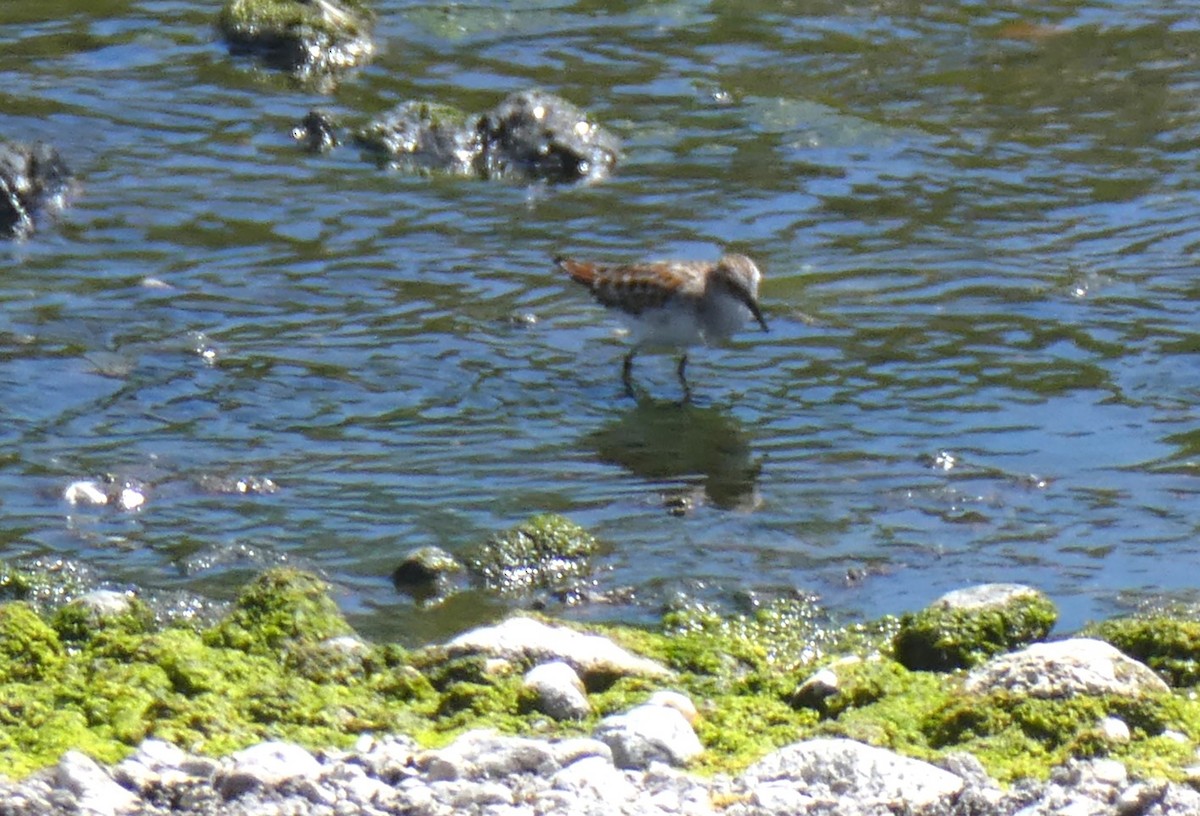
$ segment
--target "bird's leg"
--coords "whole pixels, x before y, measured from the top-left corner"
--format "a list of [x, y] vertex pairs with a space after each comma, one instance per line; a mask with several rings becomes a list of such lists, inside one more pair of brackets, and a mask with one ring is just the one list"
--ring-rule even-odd
[[678, 377], [683, 389], [683, 403], [691, 403], [691, 390], [686, 380], [685, 371], [688, 358], [685, 352], [680, 359], [677, 370]]
[[622, 380], [625, 387], [626, 394], [630, 397], [636, 399], [636, 394], [632, 380], [632, 375], [633, 359], [637, 348], [633, 348], [624, 358]]

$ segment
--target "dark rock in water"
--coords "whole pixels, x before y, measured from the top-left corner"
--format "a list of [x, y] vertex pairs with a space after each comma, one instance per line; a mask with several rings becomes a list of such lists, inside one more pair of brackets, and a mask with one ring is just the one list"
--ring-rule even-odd
[[304, 146], [309, 152], [316, 153], [327, 152], [339, 144], [336, 132], [337, 123], [325, 112], [314, 109], [308, 113], [292, 131], [293, 138]]
[[65, 199], [71, 188], [72, 175], [54, 147], [40, 143], [28, 145], [15, 142], [0, 142], [0, 238], [24, 238], [35, 230], [35, 216], [40, 211], [56, 211], [65, 206]]
[[464, 576], [465, 570], [464, 566], [443, 549], [433, 546], [427, 546], [410, 551], [393, 572], [392, 581], [396, 589], [410, 596], [419, 603], [432, 604], [442, 601], [457, 589], [456, 580]]
[[511, 94], [492, 110], [476, 118], [451, 107], [427, 101], [407, 101], [359, 131], [355, 139], [361, 146], [384, 158], [384, 162], [408, 170], [451, 173], [456, 175], [564, 183], [597, 181], [608, 176], [619, 157], [619, 139], [588, 119], [580, 109], [556, 96], [536, 90]]
[[361, 146], [384, 158], [384, 162], [408, 170], [446, 172], [459, 175], [475, 174], [475, 163], [482, 150], [482, 144], [474, 121], [465, 113], [452, 107], [425, 101], [407, 101], [359, 131], [355, 137]]
[[483, 139], [484, 150], [477, 164], [480, 174], [485, 177], [516, 177], [565, 183], [600, 180], [608, 176], [619, 156], [619, 141], [611, 133], [590, 121], [580, 109], [559, 97], [534, 90], [511, 94], [479, 121], [479, 129]]
[[259, 57], [272, 67], [294, 72], [302, 76], [326, 74], [365, 63], [374, 52], [371, 30], [374, 16], [363, 0], [227, 0], [219, 15], [218, 26], [234, 53], [248, 53]]

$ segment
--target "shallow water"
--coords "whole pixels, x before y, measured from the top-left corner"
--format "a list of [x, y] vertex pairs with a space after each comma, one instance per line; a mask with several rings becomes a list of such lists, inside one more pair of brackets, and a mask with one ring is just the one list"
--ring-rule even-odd
[[[868, 616], [917, 608], [947, 590], [982, 581], [1022, 581], [1045, 589], [1061, 606], [1063, 631], [1153, 597], [1193, 598], [1200, 570], [1198, 476], [1197, 164], [1200, 159], [1200, 4], [1102, 3], [547, 2], [439, 6], [380, 0], [377, 59], [326, 94], [228, 54], [213, 30], [217, 4], [192, 0], [6, 0], [0, 7], [0, 136], [53, 142], [82, 180], [75, 204], [27, 242], [0, 246], [0, 556], [76, 560], [107, 584], [226, 598], [263, 564], [295, 563], [327, 574], [355, 623], [374, 636], [419, 642], [496, 613], [503, 603], [471, 592], [435, 610], [415, 610], [387, 578], [405, 551], [430, 543], [458, 552], [537, 511], [562, 511], [608, 542], [595, 587], [626, 601], [579, 614], [635, 619], [679, 595], [717, 600], [796, 590], [816, 593], [842, 616]], [[482, 112], [510, 91], [537, 85], [565, 96], [623, 137], [627, 157], [608, 183], [575, 189], [406, 176], [376, 168], [350, 147], [311, 157], [294, 145], [289, 130], [314, 105], [352, 122], [418, 96]], [[615, 322], [552, 268], [555, 252], [598, 258], [715, 257], [725, 249], [750, 253], [766, 272], [761, 298], [773, 331], [693, 354], [689, 373], [697, 404], [680, 408], [671, 358], [639, 357], [637, 377], [658, 399], [639, 406], [622, 394]], [[108, 472], [147, 482], [150, 499], [137, 511], [73, 508], [60, 497], [69, 481]], [[274, 495], [216, 496], [193, 485], [199, 475], [272, 478]]]

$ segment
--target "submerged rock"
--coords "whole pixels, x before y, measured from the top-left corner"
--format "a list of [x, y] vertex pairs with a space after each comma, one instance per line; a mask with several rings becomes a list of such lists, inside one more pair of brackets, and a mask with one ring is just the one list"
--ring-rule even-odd
[[270, 66], [305, 76], [327, 73], [365, 63], [374, 52], [371, 29], [374, 17], [364, 0], [227, 0], [218, 17], [218, 27], [234, 53], [247, 53], [260, 57]]
[[608, 176], [619, 156], [619, 142], [611, 133], [590, 121], [580, 109], [559, 97], [537, 90], [511, 94], [479, 121], [484, 148], [478, 164], [479, 172], [485, 177], [515, 177], [525, 179], [542, 179], [553, 182], [596, 181]]
[[41, 211], [52, 212], [62, 209], [72, 186], [72, 175], [55, 148], [42, 143], [27, 145], [21, 143], [0, 141], [0, 238], [24, 238], [34, 233], [36, 215]]
[[136, 479], [124, 479], [112, 474], [106, 474], [97, 479], [89, 479], [73, 482], [64, 489], [63, 497], [68, 503], [78, 506], [109, 506], [128, 511], [136, 510], [144, 505], [147, 499], [148, 488], [146, 484]]
[[196, 487], [208, 493], [230, 495], [265, 494], [271, 494], [278, 491], [278, 486], [271, 478], [252, 475], [233, 476], [210, 474], [201, 474], [194, 479]]
[[296, 141], [301, 143], [310, 153], [322, 153], [327, 152], [340, 143], [337, 134], [337, 122], [329, 115], [323, 111], [313, 109], [293, 128], [292, 136]]
[[474, 175], [476, 161], [483, 147], [475, 122], [469, 115], [453, 107], [432, 102], [415, 100], [404, 102], [357, 132], [355, 138], [359, 145], [374, 153], [386, 163], [403, 170], [419, 172], [442, 172], [458, 175]]
[[394, 166], [411, 171], [448, 173], [453, 175], [558, 183], [591, 182], [607, 178], [620, 156], [619, 140], [607, 130], [589, 120], [581, 110], [564, 99], [537, 89], [511, 94], [482, 116], [474, 116], [447, 105], [426, 101], [407, 101], [355, 133], [356, 142]]
[[600, 548], [596, 539], [583, 528], [566, 518], [556, 514], [544, 514], [533, 517], [508, 531], [492, 536], [471, 555], [470, 567], [490, 588], [508, 593], [516, 593], [539, 589], [569, 591], [592, 571], [591, 559]]
[[465, 567], [449, 553], [439, 547], [428, 546], [415, 549], [406, 554], [391, 576], [394, 586], [421, 604], [432, 605], [439, 603], [459, 589], [459, 580], [465, 576]]

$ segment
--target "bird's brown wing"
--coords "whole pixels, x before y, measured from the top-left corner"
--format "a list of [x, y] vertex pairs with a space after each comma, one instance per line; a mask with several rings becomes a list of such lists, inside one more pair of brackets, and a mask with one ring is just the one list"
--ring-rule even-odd
[[573, 280], [589, 288], [598, 301], [606, 306], [623, 308], [637, 315], [646, 309], [661, 307], [676, 294], [690, 291], [702, 285], [695, 270], [685, 263], [659, 262], [640, 264], [607, 264], [576, 260], [559, 256], [555, 261]]

